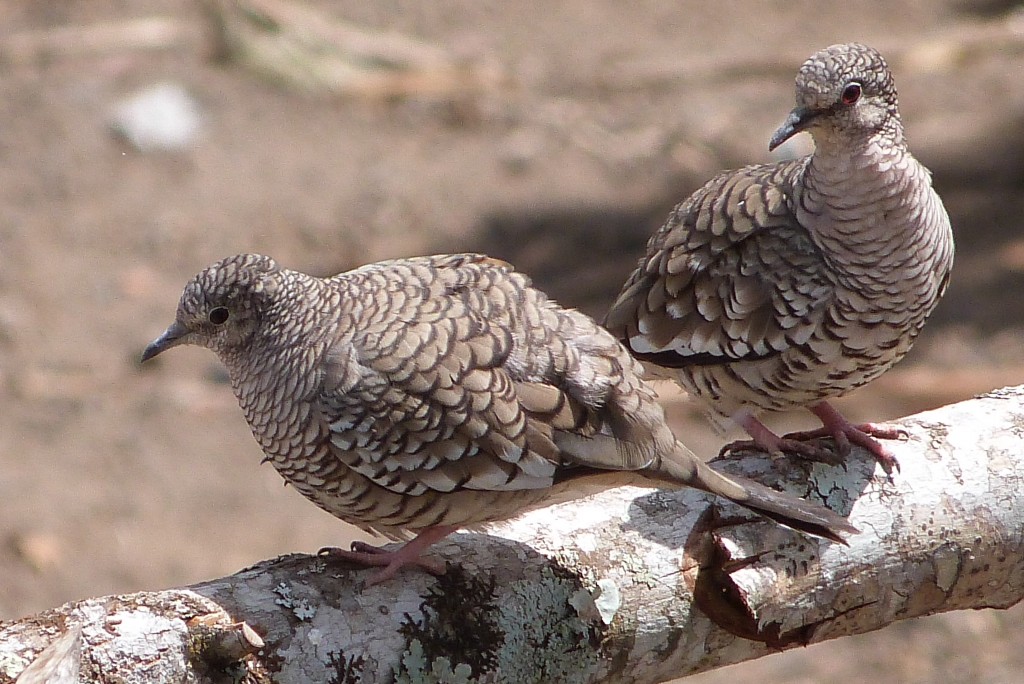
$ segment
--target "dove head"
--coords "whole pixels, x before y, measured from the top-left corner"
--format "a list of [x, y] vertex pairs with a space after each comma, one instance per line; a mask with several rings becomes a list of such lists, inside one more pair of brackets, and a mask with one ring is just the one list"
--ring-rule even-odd
[[223, 259], [200, 272], [187, 283], [180, 300], [175, 320], [162, 334], [146, 347], [141, 359], [145, 361], [170, 348], [185, 344], [192, 344], [212, 349], [224, 360], [231, 358], [249, 345], [282, 285], [279, 268], [274, 260], [265, 256], [246, 254]]
[[780, 128], [774, 133], [768, 147], [773, 150], [801, 130], [810, 132], [819, 146], [824, 142], [843, 142], [888, 130], [898, 137], [901, 130], [898, 111], [897, 95], [893, 79], [885, 60], [877, 50], [861, 44], [851, 43], [830, 46], [814, 54], [801, 66], [796, 79], [796, 105]]

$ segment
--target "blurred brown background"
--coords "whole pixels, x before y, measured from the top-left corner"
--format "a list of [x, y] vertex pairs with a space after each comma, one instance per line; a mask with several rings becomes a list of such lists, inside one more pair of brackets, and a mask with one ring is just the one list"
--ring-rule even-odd
[[[161, 0], [6, 0], [0, 7], [0, 605], [0, 619], [10, 619], [81, 597], [179, 585], [227, 574], [262, 558], [343, 543], [353, 532], [288, 489], [260, 457], [213, 354], [189, 348], [140, 369], [138, 352], [171, 321], [181, 286], [194, 272], [220, 257], [243, 251], [267, 252], [289, 267], [325, 275], [382, 258], [446, 251], [484, 251], [513, 262], [561, 302], [600, 316], [666, 211], [719, 169], [767, 160], [767, 139], [792, 105], [792, 79], [802, 59], [827, 44], [857, 40], [875, 45], [891, 58], [912, 149], [933, 171], [954, 223], [959, 249], [952, 287], [914, 351], [895, 371], [844, 401], [853, 418], [885, 419], [952, 402], [991, 388], [1024, 381], [1022, 338], [1024, 251], [1024, 12], [1012, 2], [956, 0], [893, 2], [593, 0], [307, 2], [304, 6], [364, 30], [394, 31], [445, 51], [409, 49], [405, 39], [368, 33], [371, 46], [412, 61], [404, 70], [345, 52], [324, 56], [354, 68], [348, 95], [296, 91], [225, 58], [216, 27], [289, 35], [290, 24], [219, 15], [210, 4]], [[1012, 682], [1024, 667], [1019, 609], [939, 616], [710, 673], [687, 681], [888, 682]], [[164, 81], [181, 86], [198, 111], [198, 135], [175, 151], [143, 150], [110, 130], [119, 102]], [[685, 441], [709, 456], [722, 441], [671, 386], [664, 397]], [[772, 422], [778, 427], [814, 423], [799, 416]]]

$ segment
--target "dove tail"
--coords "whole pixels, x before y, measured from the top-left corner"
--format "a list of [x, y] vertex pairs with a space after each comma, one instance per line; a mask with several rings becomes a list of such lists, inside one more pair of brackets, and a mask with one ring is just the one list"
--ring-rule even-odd
[[730, 500], [789, 528], [844, 544], [848, 543], [843, 536], [860, 532], [848, 520], [822, 505], [771, 488], [745, 477], [720, 473], [707, 465], [681, 443], [672, 458], [662, 459], [658, 472], [664, 477]]

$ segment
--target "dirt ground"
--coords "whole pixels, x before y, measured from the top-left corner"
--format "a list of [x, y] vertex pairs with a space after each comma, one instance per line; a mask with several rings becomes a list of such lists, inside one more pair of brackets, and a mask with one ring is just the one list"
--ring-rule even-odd
[[[213, 355], [198, 349], [179, 350], [141, 368], [138, 353], [171, 320], [181, 287], [190, 275], [220, 257], [243, 251], [263, 252], [294, 268], [323, 275], [381, 258], [445, 251], [484, 251], [512, 262], [563, 303], [600, 315], [667, 209], [719, 169], [768, 159], [766, 140], [791, 107], [794, 70], [809, 53], [833, 42], [862, 40], [891, 56], [912, 149], [933, 171], [957, 230], [958, 261], [949, 293], [913, 352], [896, 370], [843, 401], [852, 417], [881, 420], [952, 402], [992, 388], [1024, 382], [1024, 236], [1018, 230], [1024, 210], [1024, 20], [1012, 3], [989, 0], [699, 2], [592, 0], [314, 2], [310, 4], [362, 27], [393, 30], [434, 43], [503, 76], [480, 92], [381, 101], [297, 94], [216, 58], [209, 18], [199, 5], [168, 0], [9, 0], [0, 6], [2, 34], [24, 38], [133, 18], [165, 17], [185, 29], [165, 50], [125, 46], [91, 52], [70, 42], [25, 58], [0, 44], [0, 620], [88, 596], [180, 585], [222, 575], [273, 555], [341, 544], [352, 531], [289, 490], [260, 456]], [[687, 681], [889, 682], [1018, 682], [1024, 664], [1019, 609], [936, 616], [710, 673]], [[200, 102], [203, 126], [195, 145], [176, 153], [140, 153], [111, 135], [108, 124], [116, 101], [163, 80], [181, 84]], [[665, 387], [669, 409], [685, 441], [708, 455], [722, 442], [684, 399]], [[811, 425], [799, 415], [774, 425]]]

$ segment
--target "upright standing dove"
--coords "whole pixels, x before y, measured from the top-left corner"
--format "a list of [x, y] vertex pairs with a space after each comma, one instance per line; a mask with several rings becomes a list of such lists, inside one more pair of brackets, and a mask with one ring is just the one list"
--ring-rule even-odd
[[[770, 140], [770, 150], [802, 130], [812, 134], [816, 149], [810, 156], [774, 164], [752, 166], [718, 175], [675, 209], [664, 226], [649, 241], [646, 254], [628, 280], [606, 318], [606, 326], [640, 359], [669, 371], [718, 418], [734, 420], [748, 432], [756, 446], [776, 454], [786, 450], [817, 457], [828, 454], [806, 440], [831, 435], [843, 457], [853, 442], [867, 448], [889, 472], [896, 462], [890, 451], [874, 437], [894, 438], [899, 431], [881, 426], [851, 424], [827, 401], [875, 379], [905, 355], [946, 288], [953, 261], [953, 239], [948, 215], [931, 185], [930, 174], [911, 154], [904, 138], [893, 79], [879, 52], [860, 44], [833, 45], [811, 56], [800, 69], [796, 81], [796, 107]], [[790, 409], [804, 406], [821, 419], [824, 429], [779, 437], [757, 419], [758, 412]]]
[[856, 529], [830, 510], [750, 481], [711, 470], [675, 439], [651, 388], [641, 379], [641, 366], [616, 339], [585, 315], [559, 307], [506, 264], [480, 255], [462, 254], [382, 262], [324, 279], [281, 268], [269, 256], [241, 255], [224, 259], [196, 275], [184, 289], [174, 323], [143, 352], [144, 361], [175, 345], [194, 344], [213, 349], [226, 366], [244, 415], [267, 458], [289, 483], [326, 511], [360, 527], [395, 539], [417, 537], [390, 554], [366, 545], [335, 553], [366, 565], [386, 566], [373, 580], [386, 579], [408, 562], [427, 566], [418, 554], [454, 530], [508, 518], [525, 509], [572, 496], [588, 477], [590, 490], [647, 478], [679, 487], [686, 484], [727, 498], [792, 527], [835, 540]]

